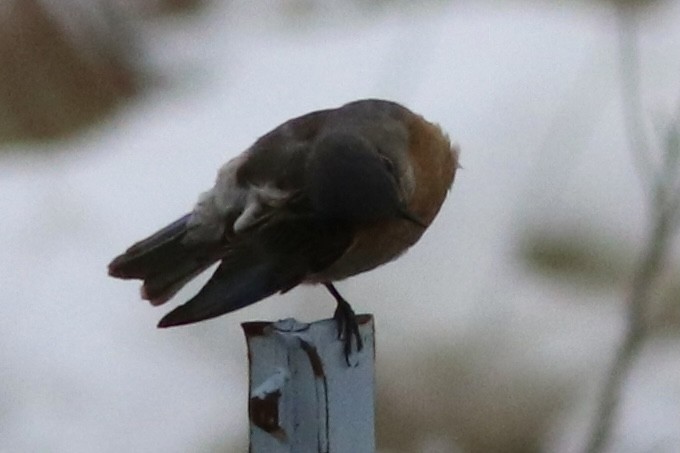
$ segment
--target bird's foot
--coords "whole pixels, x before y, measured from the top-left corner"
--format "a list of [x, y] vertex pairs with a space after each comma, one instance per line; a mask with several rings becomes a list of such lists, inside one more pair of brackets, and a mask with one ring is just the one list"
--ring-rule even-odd
[[338, 331], [338, 339], [342, 340], [344, 344], [344, 354], [347, 365], [351, 366], [349, 358], [352, 352], [352, 338], [354, 338], [356, 345], [356, 352], [363, 350], [363, 341], [359, 329], [355, 313], [350, 305], [339, 293], [332, 284], [326, 284], [326, 287], [336, 300], [337, 306], [333, 317], [337, 325]]

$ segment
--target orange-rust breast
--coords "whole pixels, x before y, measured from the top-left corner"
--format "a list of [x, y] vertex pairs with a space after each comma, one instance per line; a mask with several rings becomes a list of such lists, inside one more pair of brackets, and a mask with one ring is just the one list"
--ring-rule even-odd
[[[452, 145], [440, 127], [427, 121], [419, 115], [411, 114], [404, 118], [408, 132], [407, 160], [411, 170], [412, 178], [411, 184], [402, 183], [402, 193], [409, 210], [429, 226], [439, 211], [453, 182], [458, 165], [458, 148]], [[403, 253], [421, 237], [426, 229], [408, 220], [392, 219], [371, 225], [358, 231], [352, 244], [344, 255], [327, 270], [308, 279], [308, 282], [335, 281], [369, 270], [394, 259]]]

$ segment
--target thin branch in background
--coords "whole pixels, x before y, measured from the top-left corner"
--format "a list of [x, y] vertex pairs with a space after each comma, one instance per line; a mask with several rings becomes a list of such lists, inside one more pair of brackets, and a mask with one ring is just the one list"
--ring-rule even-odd
[[658, 165], [653, 164], [641, 117], [641, 99], [639, 85], [639, 56], [637, 46], [637, 30], [635, 18], [629, 8], [619, 5], [620, 51], [626, 129], [631, 149], [635, 153], [638, 166], [650, 195], [649, 201], [651, 224], [639, 263], [634, 274], [631, 289], [627, 299], [627, 319], [625, 335], [605, 380], [603, 392], [599, 399], [596, 415], [586, 449], [587, 453], [601, 453], [608, 444], [618, 411], [622, 390], [637, 355], [642, 348], [649, 332], [647, 318], [657, 281], [668, 258], [674, 233], [680, 221], [680, 133], [679, 125], [680, 114], [676, 115], [665, 128], [662, 139], [662, 159]]
[[678, 169], [680, 166], [680, 110], [679, 108], [672, 123], [668, 125], [664, 133], [664, 146], [666, 151], [662, 169], [660, 186], [656, 191], [663, 192], [663, 198], [657, 201], [660, 205], [660, 209], [665, 209], [669, 211], [668, 215], [670, 218], [671, 226], [675, 228], [680, 220], [680, 195], [680, 178]]
[[642, 109], [638, 39], [638, 27], [637, 18], [633, 7], [624, 3], [615, 5], [618, 23], [619, 67], [621, 81], [623, 106], [624, 126], [627, 133], [627, 141], [634, 158], [645, 188], [650, 187], [655, 178], [654, 167], [649, 150], [649, 141], [646, 135], [644, 126], [640, 116]]

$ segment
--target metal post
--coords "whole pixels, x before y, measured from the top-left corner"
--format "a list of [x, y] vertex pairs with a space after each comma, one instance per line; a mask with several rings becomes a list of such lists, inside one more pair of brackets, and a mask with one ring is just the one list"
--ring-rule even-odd
[[338, 339], [336, 322], [330, 319], [307, 324], [291, 319], [275, 322], [249, 322], [242, 325], [246, 336], [249, 362], [249, 384], [250, 453], [293, 453], [297, 452], [364, 453], [375, 453], [374, 416], [374, 326], [372, 315], [358, 315], [357, 319], [364, 344], [363, 351], [350, 355], [350, 367], [343, 356], [343, 343]]

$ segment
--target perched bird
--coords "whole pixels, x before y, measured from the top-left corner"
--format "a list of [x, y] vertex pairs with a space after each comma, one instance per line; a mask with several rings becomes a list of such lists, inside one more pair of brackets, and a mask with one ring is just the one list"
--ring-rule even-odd
[[167, 327], [187, 324], [219, 316], [249, 305], [278, 292], [285, 293], [300, 284], [323, 284], [337, 301], [337, 307], [334, 315], [347, 359], [354, 336], [357, 349], [362, 347], [353, 309], [334, 287], [333, 282], [367, 271], [396, 258], [417, 241], [436, 216], [452, 184], [458, 165], [458, 150], [439, 127], [397, 103], [381, 100], [359, 100], [334, 109], [317, 111], [289, 120], [257, 140], [253, 145], [221, 167], [213, 188], [202, 194], [192, 211], [159, 231], [133, 245], [109, 264], [109, 274], [120, 279], [142, 279], [141, 296], [155, 306], [163, 304], [191, 279], [216, 262], [220, 263], [211, 278], [195, 296], [163, 317], [157, 326]]

